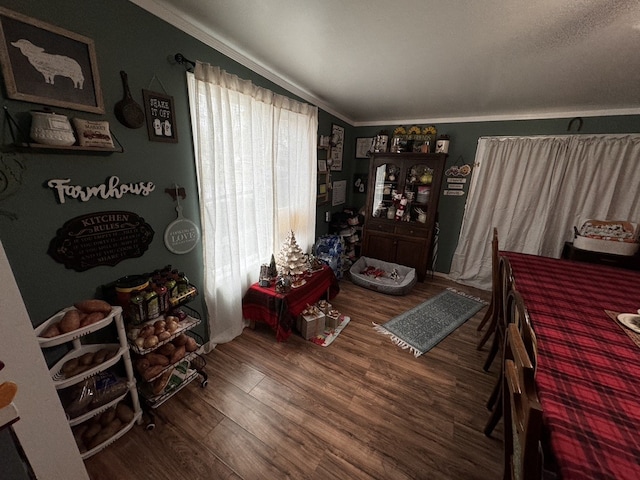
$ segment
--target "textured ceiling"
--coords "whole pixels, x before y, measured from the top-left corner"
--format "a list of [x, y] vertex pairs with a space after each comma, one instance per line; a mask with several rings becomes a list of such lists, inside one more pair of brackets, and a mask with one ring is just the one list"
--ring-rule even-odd
[[624, 114], [640, 114], [640, 0], [386, 0], [130, 0], [136, 4], [353, 125], [540, 118]]

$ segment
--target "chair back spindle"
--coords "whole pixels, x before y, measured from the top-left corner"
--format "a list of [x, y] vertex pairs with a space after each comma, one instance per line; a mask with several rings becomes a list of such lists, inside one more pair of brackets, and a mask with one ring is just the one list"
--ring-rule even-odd
[[505, 360], [503, 378], [505, 431], [504, 452], [504, 480], [537, 480], [541, 478], [543, 461], [541, 445], [542, 431], [542, 409], [538, 400], [535, 382], [535, 367], [528, 354], [519, 330], [515, 323], [511, 323], [508, 327], [505, 345]]

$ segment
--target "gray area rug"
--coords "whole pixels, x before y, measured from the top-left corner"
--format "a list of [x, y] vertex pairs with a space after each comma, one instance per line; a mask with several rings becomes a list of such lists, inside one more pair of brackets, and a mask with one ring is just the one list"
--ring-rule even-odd
[[458, 327], [488, 304], [478, 298], [470, 296], [450, 288], [431, 298], [421, 304], [381, 325], [374, 323], [374, 327], [378, 332], [389, 336], [393, 342], [404, 349], [408, 349], [417, 357], [427, 352]]

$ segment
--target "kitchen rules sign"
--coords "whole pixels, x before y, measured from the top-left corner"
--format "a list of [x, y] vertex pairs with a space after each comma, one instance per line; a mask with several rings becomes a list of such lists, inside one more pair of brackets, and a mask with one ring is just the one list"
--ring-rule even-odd
[[143, 218], [132, 212], [124, 211], [103, 211], [76, 217], [69, 220], [58, 231], [56, 237], [51, 240], [48, 252], [50, 256], [67, 268], [81, 272], [100, 265], [114, 266], [123, 260], [129, 258], [136, 258], [142, 256], [147, 249], [153, 238], [154, 232], [150, 225], [145, 222]]
[[178, 143], [178, 138], [175, 120], [175, 113], [173, 99], [174, 98], [169, 95], [142, 89], [149, 140], [161, 142]]

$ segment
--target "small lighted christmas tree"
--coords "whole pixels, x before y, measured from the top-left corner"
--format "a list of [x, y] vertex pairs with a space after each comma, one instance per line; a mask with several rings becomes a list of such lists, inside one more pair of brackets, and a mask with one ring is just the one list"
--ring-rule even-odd
[[277, 268], [274, 255], [272, 253], [269, 268], [269, 275], [272, 279], [277, 277]]
[[282, 246], [280, 251], [277, 255], [276, 260], [276, 264], [280, 275], [298, 276], [304, 273], [307, 269], [307, 261], [306, 256], [298, 245], [293, 231], [291, 231]]

